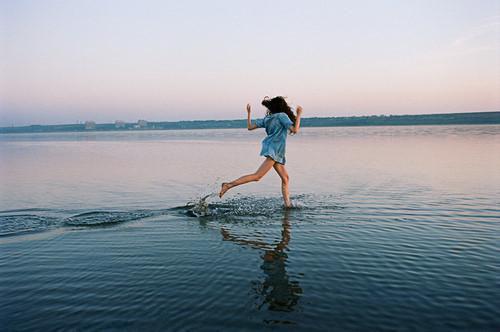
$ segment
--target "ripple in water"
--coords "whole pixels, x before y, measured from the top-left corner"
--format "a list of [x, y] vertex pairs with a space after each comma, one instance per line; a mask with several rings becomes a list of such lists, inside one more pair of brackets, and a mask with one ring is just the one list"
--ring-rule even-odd
[[68, 218], [65, 220], [65, 224], [71, 226], [105, 226], [137, 220], [153, 216], [155, 213], [154, 211], [146, 210], [141, 210], [139, 211], [122, 212], [118, 211], [94, 211], [82, 213]]
[[[57, 213], [48, 209], [29, 209], [21, 210], [4, 211], [0, 212], [0, 237], [7, 237], [48, 231], [66, 226], [77, 227], [109, 226], [142, 219], [163, 214], [170, 213], [170, 209], [162, 210], [113, 211], [93, 211], [80, 213], [69, 217], [65, 217], [73, 211], [57, 211]], [[23, 212], [40, 212], [40, 214], [28, 214]]]
[[[50, 242], [11, 244], [3, 239], [0, 281], [0, 309], [9, 317], [8, 328], [31, 329], [112, 329], [120, 319], [138, 323], [127, 328], [140, 329], [145, 320], [161, 319], [161, 327], [182, 330], [219, 329], [221, 325], [254, 324], [256, 319], [273, 328], [275, 324], [301, 330], [327, 330], [333, 324], [339, 324], [339, 330], [394, 330], [407, 325], [408, 330], [493, 331], [498, 325], [498, 302], [492, 291], [497, 285], [498, 266], [497, 251], [498, 209], [490, 204], [470, 203], [459, 198], [414, 200], [414, 196], [401, 195], [402, 199], [386, 199], [380, 190], [377, 197], [371, 192], [349, 196], [301, 195], [292, 198], [300, 208], [283, 209], [281, 197], [238, 196], [221, 201], [211, 194], [182, 206], [160, 210], [104, 211], [62, 211], [41, 211], [0, 213], [1, 235], [6, 236], [58, 227], [68, 230], [72, 236], [61, 236]], [[169, 216], [158, 222], [142, 222], [133, 232], [111, 226], [160, 215]], [[105, 225], [94, 232], [80, 232], [83, 228]], [[82, 306], [90, 308], [85, 321], [81, 319]], [[66, 319], [60, 319], [61, 308], [66, 311]], [[22, 312], [31, 319], [18, 316], [16, 312]], [[263, 330], [263, 325], [255, 325], [254, 330]], [[96, 321], [103, 322], [101, 326], [92, 326]]]
[[53, 217], [43, 216], [27, 214], [18, 214], [14, 215], [0, 215], [0, 237], [17, 235], [30, 233], [44, 231], [56, 226], [60, 223], [60, 219]]
[[[81, 227], [110, 226], [160, 215], [175, 214], [180, 213], [188, 216], [210, 220], [228, 221], [233, 222], [250, 220], [254, 221], [277, 216], [285, 210], [281, 197], [270, 197], [264, 198], [249, 196], [241, 196], [221, 202], [209, 202], [214, 198], [218, 200], [216, 193], [212, 193], [188, 203], [184, 206], [157, 210], [109, 211], [104, 210], [83, 212], [67, 217], [72, 212], [62, 210], [53, 215], [45, 215], [54, 212], [48, 209], [31, 209], [4, 211], [0, 212], [0, 237], [12, 236], [45, 231], [66, 226]], [[334, 200], [325, 196], [320, 200], [315, 197], [304, 195], [293, 197], [294, 207], [290, 209], [305, 214], [312, 215], [330, 210], [335, 211], [344, 208], [339, 205], [324, 202]]]

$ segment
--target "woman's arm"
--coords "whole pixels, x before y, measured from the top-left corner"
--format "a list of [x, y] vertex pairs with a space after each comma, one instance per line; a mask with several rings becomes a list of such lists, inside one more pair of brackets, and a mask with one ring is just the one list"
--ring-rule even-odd
[[296, 118], [295, 125], [293, 125], [290, 129], [293, 134], [298, 133], [300, 128], [300, 124], [302, 112], [302, 108], [303, 107], [299, 106], [297, 108], [297, 114]]
[[247, 104], [246, 108], [247, 110], [247, 129], [249, 130], [253, 130], [257, 128], [257, 126], [251, 122], [251, 108], [250, 104]]

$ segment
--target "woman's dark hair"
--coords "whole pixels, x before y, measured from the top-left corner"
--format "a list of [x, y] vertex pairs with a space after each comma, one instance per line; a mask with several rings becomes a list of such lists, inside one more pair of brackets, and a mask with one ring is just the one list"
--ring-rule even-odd
[[270, 98], [266, 96], [262, 102], [262, 105], [266, 107], [268, 110], [268, 114], [273, 114], [282, 112], [286, 114], [293, 123], [294, 126], [296, 122], [296, 117], [289, 106], [285, 100], [285, 97], [279, 96], [270, 99]]

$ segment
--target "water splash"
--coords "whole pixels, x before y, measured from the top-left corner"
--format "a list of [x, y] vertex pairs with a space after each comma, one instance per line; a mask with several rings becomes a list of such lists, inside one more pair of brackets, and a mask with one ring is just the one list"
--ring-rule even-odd
[[189, 207], [185, 214], [195, 217], [202, 217], [206, 216], [211, 215], [211, 211], [209, 203], [207, 200], [208, 198], [213, 197], [217, 195], [216, 193], [211, 193], [193, 202], [186, 203], [186, 207]]
[[269, 217], [279, 212], [281, 213], [284, 209], [290, 209], [297, 210], [304, 209], [304, 205], [299, 202], [295, 202], [291, 208], [285, 208], [281, 197], [266, 197], [260, 198], [252, 196], [242, 196], [226, 200], [223, 202], [210, 202], [209, 198], [218, 196], [216, 193], [212, 193], [186, 204], [185, 208], [185, 213], [189, 216], [201, 218], [202, 217], [222, 218], [235, 217]]

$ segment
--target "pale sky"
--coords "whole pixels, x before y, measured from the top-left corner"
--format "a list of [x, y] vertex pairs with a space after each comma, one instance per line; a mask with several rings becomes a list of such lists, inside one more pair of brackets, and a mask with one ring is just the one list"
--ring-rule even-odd
[[436, 113], [500, 110], [500, 0], [328, 1], [221, 1], [80, 0], [42, 1], [0, 0], [0, 126], [65, 123], [89, 120], [100, 122], [150, 120], [233, 119], [245, 117], [245, 106], [248, 101], [254, 106], [255, 118], [264, 115], [260, 101], [264, 96], [285, 95], [292, 105], [301, 104], [304, 108], [304, 116], [327, 116]]

